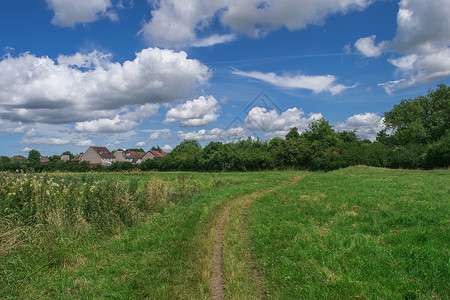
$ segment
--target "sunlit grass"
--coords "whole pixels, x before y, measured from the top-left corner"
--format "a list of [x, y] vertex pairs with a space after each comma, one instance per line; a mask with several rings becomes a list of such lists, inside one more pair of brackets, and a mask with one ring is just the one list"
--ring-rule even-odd
[[317, 173], [307, 177], [296, 185], [265, 196], [256, 202], [251, 217], [253, 250], [265, 278], [266, 295], [273, 299], [376, 298], [393, 299], [434, 298], [449, 298], [449, 243], [450, 179], [448, 171], [408, 171], [357, 167], [326, 173]]
[[[106, 202], [115, 202], [114, 197], [120, 195], [130, 197], [135, 212], [129, 216], [138, 216], [133, 224], [120, 225], [115, 218], [108, 218], [117, 223], [102, 222], [105, 227], [87, 223], [90, 230], [82, 232], [78, 237], [74, 237], [72, 227], [65, 225], [66, 219], [61, 218], [60, 227], [50, 228], [44, 221], [32, 227], [33, 231], [25, 233], [29, 238], [21, 243], [13, 243], [15, 248], [5, 252], [0, 266], [2, 283], [0, 289], [0, 298], [90, 298], [94, 297], [171, 299], [176, 298], [186, 298], [197, 299], [210, 297], [209, 277], [211, 264], [209, 258], [213, 236], [213, 225], [224, 204], [235, 197], [269, 186], [276, 185], [289, 177], [288, 173], [236, 173], [230, 174], [176, 173], [151, 173], [135, 174], [98, 174], [86, 174], [81, 181], [93, 181], [106, 197], [96, 196]], [[84, 200], [89, 203], [92, 198], [74, 199], [58, 196], [59, 201], [47, 206], [64, 208], [60, 210], [48, 209], [67, 215], [67, 204], [78, 208]], [[109, 181], [124, 187], [124, 195], [114, 186], [108, 185]], [[51, 181], [66, 180], [66, 173]], [[42, 236], [42, 242], [37, 245], [37, 236]], [[11, 216], [3, 215], [2, 221]]]
[[[276, 299], [419, 298], [449, 298], [449, 194], [450, 181], [448, 171], [411, 171], [356, 167], [327, 173], [312, 173], [294, 185], [282, 188], [262, 196], [269, 188], [278, 186], [300, 173], [293, 172], [217, 173], [213, 174], [178, 172], [164, 173], [144, 172], [88, 174], [61, 174], [44, 177], [29, 176], [17, 178], [12, 173], [2, 177], [0, 189], [0, 298], [81, 298], [209, 299], [211, 295], [212, 250], [215, 240], [215, 230], [226, 206], [231, 208], [225, 227], [223, 264], [227, 298], [258, 298], [257, 287], [261, 287], [264, 297]], [[255, 283], [249, 270], [249, 251], [252, 255], [254, 265], [260, 269], [259, 283]], [[252, 194], [251, 202], [246, 196]]]
[[[185, 175], [164, 179], [158, 178], [153, 174], [145, 180], [138, 177], [129, 177], [121, 181], [108, 176], [82, 175], [60, 175], [56, 176], [42, 175], [1, 173], [0, 178], [0, 297], [8, 297], [15, 298], [28, 289], [34, 289], [41, 284], [39, 278], [48, 273], [57, 272], [58, 276], [65, 270], [84, 262], [85, 257], [79, 255], [79, 249], [85, 246], [94, 247], [97, 242], [104, 241], [126, 229], [144, 222], [152, 215], [163, 211], [212, 188], [216, 183], [212, 177], [199, 180]], [[43, 290], [61, 289], [54, 282]], [[56, 282], [62, 283], [63, 278], [57, 278]]]

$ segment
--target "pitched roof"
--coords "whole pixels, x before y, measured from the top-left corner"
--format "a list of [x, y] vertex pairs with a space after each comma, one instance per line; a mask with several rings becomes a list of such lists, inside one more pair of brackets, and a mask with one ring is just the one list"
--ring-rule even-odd
[[136, 159], [140, 159], [143, 157], [134, 151], [129, 151], [130, 155], [134, 158]]
[[12, 158], [9, 160], [14, 161], [26, 161], [27, 159], [27, 158], [21, 155], [17, 155], [17, 156], [10, 157]]
[[124, 151], [123, 154], [124, 158], [127, 159], [132, 160], [133, 163], [135, 163], [140, 159], [142, 158], [141, 155], [140, 155], [134, 151]]
[[156, 157], [163, 157], [167, 155], [167, 153], [161, 150], [157, 151], [158, 150], [150, 150], [149, 152], [153, 154]]
[[72, 161], [76, 162], [80, 162], [81, 160], [82, 154], [79, 154], [79, 155], [73, 158]]
[[105, 147], [92, 147], [94, 151], [95, 150], [98, 153], [101, 158], [108, 159], [115, 159], [115, 156]]

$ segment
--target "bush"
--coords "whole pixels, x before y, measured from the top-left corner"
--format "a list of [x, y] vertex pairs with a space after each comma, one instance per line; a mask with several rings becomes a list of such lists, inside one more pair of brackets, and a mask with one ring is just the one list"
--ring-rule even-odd
[[412, 144], [405, 146], [401, 146], [395, 147], [391, 153], [388, 164], [389, 167], [394, 168], [414, 169], [423, 167], [423, 163], [422, 156], [426, 148], [426, 146], [419, 144]]
[[435, 168], [442, 167], [446, 168], [450, 166], [450, 130], [448, 130], [446, 134], [442, 138], [428, 146], [427, 150], [424, 154], [424, 164], [426, 168]]

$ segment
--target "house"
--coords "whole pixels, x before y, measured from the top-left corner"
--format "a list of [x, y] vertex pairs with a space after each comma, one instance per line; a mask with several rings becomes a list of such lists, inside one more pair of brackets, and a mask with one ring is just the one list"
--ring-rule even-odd
[[161, 158], [167, 155], [167, 153], [161, 150], [149, 150], [142, 158], [142, 162], [148, 160], [148, 159]]
[[140, 164], [142, 162], [142, 158], [141, 155], [140, 155], [134, 151], [125, 151], [125, 159], [128, 161], [132, 162], [134, 164]]
[[13, 162], [17, 162], [15, 161], [21, 162], [23, 162], [27, 161], [27, 158], [21, 155], [19, 155], [11, 157], [10, 161]]
[[66, 162], [70, 160], [70, 155], [61, 155], [61, 161]]
[[130, 162], [134, 164], [140, 164], [142, 160], [142, 158], [139, 154], [134, 151], [117, 151], [114, 153], [115, 159], [116, 157], [116, 162]]
[[83, 154], [79, 154], [78, 156], [74, 157], [71, 161], [79, 163], [80, 161], [81, 163], [81, 158]]
[[49, 162], [49, 157], [47, 156], [42, 156], [40, 159], [40, 163], [43, 164], [48, 164]]
[[96, 147], [92, 146], [88, 148], [88, 149], [82, 156], [80, 160], [80, 162], [87, 161], [91, 165], [110, 165], [115, 162], [115, 156], [105, 147]]
[[125, 162], [126, 160], [124, 155], [124, 151], [117, 151], [113, 154], [115, 158], [116, 163], [117, 162]]

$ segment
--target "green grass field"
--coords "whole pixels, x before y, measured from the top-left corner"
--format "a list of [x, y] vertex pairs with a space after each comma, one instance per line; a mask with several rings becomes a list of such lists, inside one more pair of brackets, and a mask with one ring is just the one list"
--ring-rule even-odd
[[[327, 173], [289, 172], [224, 173], [168, 173], [90, 174], [81, 180], [93, 185], [83, 189], [74, 184], [62, 174], [55, 175], [59, 187], [30, 180], [34, 185], [4, 179], [0, 195], [0, 295], [2, 299], [32, 298], [209, 299], [218, 291], [227, 299], [346, 299], [350, 298], [413, 299], [449, 299], [450, 257], [449, 248], [450, 234], [450, 174], [448, 170], [426, 171], [393, 170], [364, 167], [355, 167]], [[216, 270], [217, 246], [220, 255], [222, 283], [218, 285], [211, 280]], [[219, 246], [216, 238], [222, 225], [223, 230]], [[90, 203], [94, 197], [99, 204], [93, 207]]]
[[448, 171], [407, 171], [356, 167], [323, 174], [312, 174], [297, 184], [264, 196], [255, 203], [251, 213], [252, 249], [264, 274], [266, 296], [273, 299], [325, 298], [329, 299], [340, 298], [424, 299], [435, 298], [448, 299], [450, 290], [449, 246], [450, 180]]

